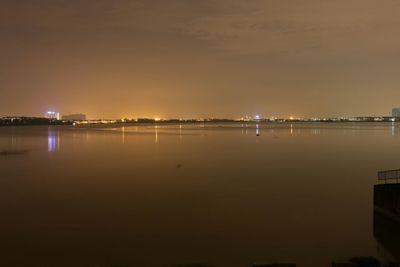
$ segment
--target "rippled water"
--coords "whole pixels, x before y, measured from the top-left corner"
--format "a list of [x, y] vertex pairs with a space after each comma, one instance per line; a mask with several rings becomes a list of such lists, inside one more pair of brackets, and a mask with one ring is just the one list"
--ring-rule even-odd
[[376, 170], [400, 168], [400, 126], [396, 124], [363, 123], [355, 124], [260, 124], [256, 136], [256, 124], [154, 125], [115, 127], [0, 127], [0, 265], [15, 266], [169, 266], [182, 263], [206, 263], [218, 266], [249, 266], [254, 262], [295, 261], [300, 266], [329, 266], [331, 261], [362, 255], [377, 256], [377, 245], [372, 234], [372, 210], [373, 186], [376, 181]]

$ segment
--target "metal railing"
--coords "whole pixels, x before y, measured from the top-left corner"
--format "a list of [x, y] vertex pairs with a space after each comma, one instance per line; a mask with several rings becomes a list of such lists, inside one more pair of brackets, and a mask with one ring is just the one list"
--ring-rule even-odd
[[395, 170], [379, 171], [378, 174], [378, 180], [383, 181], [384, 181], [386, 184], [388, 180], [396, 180], [396, 183], [398, 183], [400, 179], [400, 169], [397, 169]]

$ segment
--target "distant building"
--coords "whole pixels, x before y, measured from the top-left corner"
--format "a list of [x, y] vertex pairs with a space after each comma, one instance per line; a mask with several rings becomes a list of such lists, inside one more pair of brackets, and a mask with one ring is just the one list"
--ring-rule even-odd
[[393, 108], [392, 111], [392, 117], [396, 117], [399, 118], [400, 116], [400, 108]]
[[86, 120], [86, 115], [84, 114], [70, 114], [68, 115], [64, 115], [62, 116], [62, 120], [77, 121], [82, 121]]
[[49, 119], [58, 120], [60, 119], [60, 114], [57, 112], [53, 111], [49, 111], [45, 113], [45, 118]]

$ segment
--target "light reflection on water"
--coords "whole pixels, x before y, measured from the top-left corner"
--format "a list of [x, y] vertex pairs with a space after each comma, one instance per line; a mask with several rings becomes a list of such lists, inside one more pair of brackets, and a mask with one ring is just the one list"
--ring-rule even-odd
[[155, 129], [155, 143], [158, 144], [158, 127], [156, 124]]
[[391, 129], [392, 136], [394, 136], [396, 132], [396, 129], [395, 124], [396, 123], [392, 122]]
[[123, 126], [121, 127], [122, 139], [122, 144], [125, 144], [125, 127]]
[[48, 152], [55, 152], [57, 149], [57, 144], [59, 144], [58, 142], [57, 133], [55, 129], [56, 128], [50, 127], [48, 129]]
[[256, 136], [259, 136], [260, 135], [259, 124], [258, 122], [256, 125]]
[[399, 168], [400, 140], [398, 124], [267, 124], [237, 123], [239, 124], [154, 125], [111, 127], [28, 127], [0, 128], [0, 150], [27, 149], [33, 151], [23, 157], [1, 157], [0, 202], [2, 244], [0, 248], [6, 258], [11, 262], [13, 252], [16, 248], [30, 260], [29, 264], [20, 259], [21, 266], [44, 261], [43, 266], [63, 266], [56, 260], [65, 258], [65, 266], [102, 266], [122, 264], [128, 266], [163, 266], [175, 263], [204, 262], [221, 266], [248, 266], [255, 261], [296, 261], [299, 266], [329, 266], [331, 261], [361, 255], [376, 255], [376, 244], [372, 235], [372, 188], [377, 170]]

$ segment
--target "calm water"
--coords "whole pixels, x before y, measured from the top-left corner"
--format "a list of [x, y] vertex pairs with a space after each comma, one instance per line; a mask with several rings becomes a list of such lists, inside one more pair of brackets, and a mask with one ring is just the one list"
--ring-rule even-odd
[[331, 261], [361, 255], [377, 256], [377, 246], [372, 233], [372, 199], [377, 170], [400, 168], [400, 125], [396, 124], [260, 124], [257, 138], [255, 124], [172, 125], [119, 127], [0, 127], [0, 151], [21, 152], [0, 155], [0, 266], [9, 266], [168, 266], [181, 263], [207, 263], [217, 266], [250, 266], [252, 262], [295, 261], [300, 266], [329, 266]]

